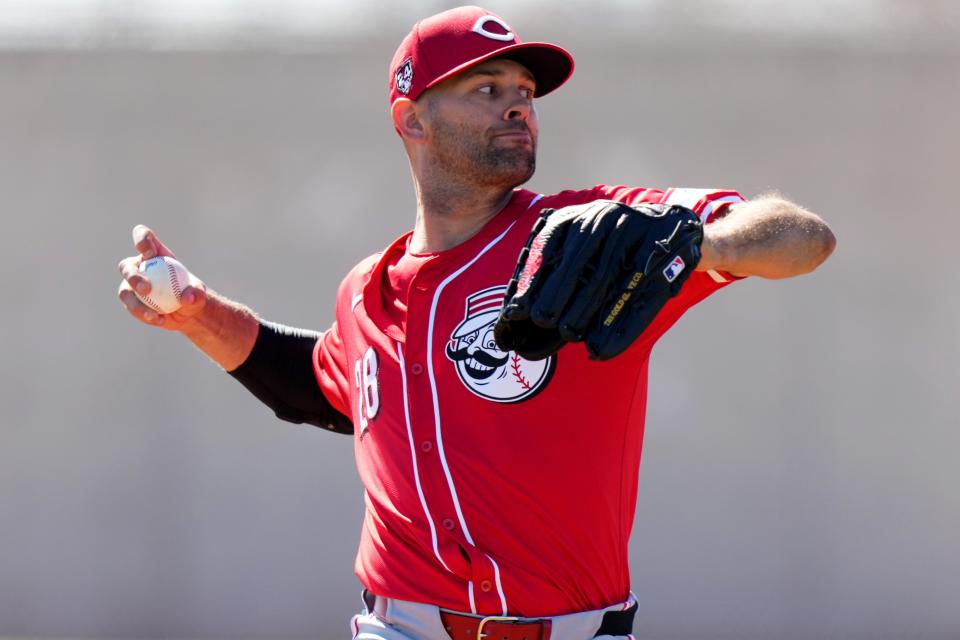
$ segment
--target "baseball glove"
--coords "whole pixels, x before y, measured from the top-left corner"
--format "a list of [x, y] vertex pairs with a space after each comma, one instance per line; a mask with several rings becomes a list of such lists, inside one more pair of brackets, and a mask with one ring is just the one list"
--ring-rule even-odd
[[695, 213], [685, 207], [656, 204], [627, 205], [605, 199], [555, 210], [544, 208], [521, 253], [494, 330], [496, 340], [504, 350], [511, 350], [528, 359], [542, 359], [558, 351], [565, 343], [584, 341], [591, 359], [606, 360], [624, 352], [644, 331], [669, 299], [676, 294], [699, 262], [703, 226]]

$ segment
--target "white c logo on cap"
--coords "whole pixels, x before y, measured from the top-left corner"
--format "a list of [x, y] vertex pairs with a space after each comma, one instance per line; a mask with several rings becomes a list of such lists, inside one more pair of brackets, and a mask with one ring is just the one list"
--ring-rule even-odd
[[[505, 41], [513, 41], [515, 36], [510, 27], [500, 19], [495, 16], [490, 15], [486, 15], [479, 18], [475, 23], [472, 29], [475, 32], [483, 36], [494, 40]], [[503, 28], [506, 33], [501, 34], [488, 31], [484, 28], [488, 22], [494, 22]]]

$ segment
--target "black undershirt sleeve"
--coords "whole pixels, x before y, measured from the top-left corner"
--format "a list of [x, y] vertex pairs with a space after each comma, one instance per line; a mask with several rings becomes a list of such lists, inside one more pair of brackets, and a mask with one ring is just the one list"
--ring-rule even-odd
[[248, 358], [238, 367], [229, 373], [259, 399], [272, 409], [278, 418], [295, 423], [307, 423], [339, 433], [353, 434], [353, 426], [350, 419], [335, 409], [326, 399], [316, 380], [313, 367], [313, 351], [317, 341], [322, 336], [318, 332], [294, 328], [261, 320], [256, 342]]

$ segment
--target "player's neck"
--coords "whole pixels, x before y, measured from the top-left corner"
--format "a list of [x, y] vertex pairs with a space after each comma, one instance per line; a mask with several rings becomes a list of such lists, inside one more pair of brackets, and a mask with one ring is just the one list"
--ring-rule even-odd
[[439, 188], [430, 188], [417, 184], [418, 205], [417, 216], [413, 234], [410, 241], [410, 250], [415, 253], [432, 253], [447, 250], [468, 240], [476, 234], [509, 203], [513, 192], [513, 188], [493, 187], [466, 189], [452, 189], [447, 186]]

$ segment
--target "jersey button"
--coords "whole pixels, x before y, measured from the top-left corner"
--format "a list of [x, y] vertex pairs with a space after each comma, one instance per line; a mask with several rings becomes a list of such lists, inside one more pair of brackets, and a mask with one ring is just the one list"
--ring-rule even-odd
[[423, 366], [419, 363], [414, 363], [411, 367], [411, 372], [415, 375], [419, 375], [423, 373]]
[[444, 529], [450, 531], [454, 529], [455, 525], [454, 521], [450, 518], [445, 518], [441, 523]]
[[428, 441], [423, 441], [420, 445], [421, 451], [425, 453], [429, 453], [433, 449], [433, 445], [431, 441], [427, 440]]
[[484, 580], [480, 583], [480, 587], [481, 591], [485, 592], [489, 592], [492, 588], [492, 583], [488, 580]]

